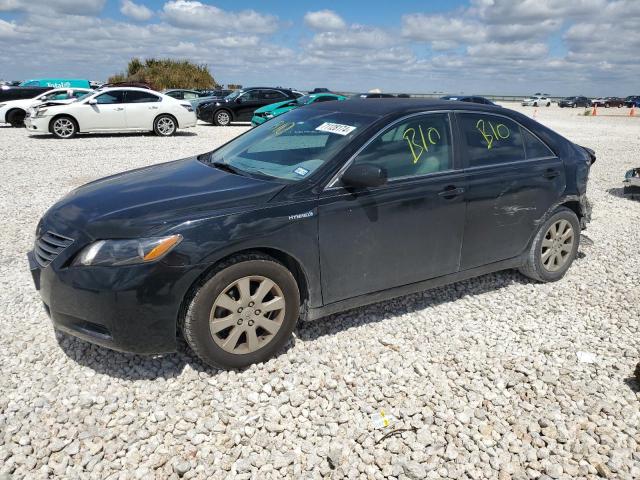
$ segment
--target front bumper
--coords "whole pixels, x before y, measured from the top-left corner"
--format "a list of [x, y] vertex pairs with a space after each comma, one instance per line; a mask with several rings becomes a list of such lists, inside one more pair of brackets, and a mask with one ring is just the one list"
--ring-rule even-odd
[[184, 296], [202, 271], [200, 267], [174, 267], [160, 262], [124, 267], [65, 267], [71, 257], [62, 254], [45, 267], [38, 263], [33, 252], [29, 252], [27, 256], [35, 285], [55, 328], [87, 341], [116, 350], [144, 354], [173, 352], [176, 348], [177, 321]]
[[41, 133], [49, 133], [49, 125], [50, 117], [44, 117], [36, 118], [29, 116], [27, 116], [24, 121], [26, 129], [32, 132]]

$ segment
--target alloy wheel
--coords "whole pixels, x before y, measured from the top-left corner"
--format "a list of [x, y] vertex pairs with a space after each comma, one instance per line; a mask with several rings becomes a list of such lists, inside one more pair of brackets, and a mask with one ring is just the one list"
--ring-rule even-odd
[[213, 338], [217, 345], [227, 352], [235, 354], [245, 354], [254, 352], [263, 347], [273, 339], [281, 328], [285, 315], [285, 299], [281, 288], [272, 280], [263, 276], [256, 275], [238, 279], [227, 286], [216, 299], [210, 313], [210, 330]]
[[75, 130], [75, 126], [71, 120], [66, 118], [60, 118], [55, 121], [53, 125], [53, 129], [56, 135], [62, 138], [68, 138], [74, 134]]
[[168, 136], [174, 133], [175, 129], [175, 122], [171, 118], [167, 117], [163, 117], [158, 120], [157, 125], [157, 129], [161, 135]]
[[562, 219], [553, 223], [546, 232], [541, 244], [541, 258], [543, 267], [550, 272], [555, 272], [563, 268], [571, 259], [575, 238], [574, 229], [569, 221]]
[[223, 111], [222, 112], [218, 112], [216, 116], [216, 120], [219, 125], [224, 126], [228, 125], [230, 122], [230, 117], [228, 113]]

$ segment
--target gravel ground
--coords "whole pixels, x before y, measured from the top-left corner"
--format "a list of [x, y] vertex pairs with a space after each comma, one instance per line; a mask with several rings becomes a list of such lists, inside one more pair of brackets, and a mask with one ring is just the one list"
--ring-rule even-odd
[[[182, 345], [179, 353], [154, 358], [117, 353], [54, 333], [32, 285], [25, 258], [39, 217], [57, 198], [78, 185], [112, 173], [203, 152], [243, 131], [246, 127], [220, 128], [202, 125], [167, 140], [148, 135], [93, 136], [64, 141], [27, 135], [26, 131], [0, 127], [2, 179], [1, 215], [5, 225], [0, 234], [0, 479], [29, 478], [238, 478], [452, 478], [459, 479], [640, 478], [640, 387], [630, 376], [640, 356], [640, 203], [621, 197], [620, 180], [626, 169], [640, 165], [640, 118], [579, 116], [580, 111], [538, 108], [537, 118], [576, 142], [594, 148], [598, 155], [589, 186], [595, 214], [576, 262], [562, 281], [546, 285], [534, 283], [513, 272], [502, 272], [303, 324], [284, 353], [272, 360], [240, 372], [215, 371], [203, 365]], [[392, 424], [386, 429], [376, 429], [371, 418], [383, 410]], [[393, 429], [408, 429], [384, 438]]]

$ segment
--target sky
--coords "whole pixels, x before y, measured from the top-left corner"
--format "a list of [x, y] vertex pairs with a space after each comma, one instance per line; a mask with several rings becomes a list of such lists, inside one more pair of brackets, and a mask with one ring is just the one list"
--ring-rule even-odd
[[130, 58], [168, 57], [186, 59], [208, 66], [217, 83], [289, 87], [302, 90], [318, 87], [354, 92], [378, 88], [386, 92], [525, 95], [540, 91], [552, 95], [640, 95], [640, 0], [494, 0], [350, 1], [264, 0], [225, 1], [199, 0], [0, 0], [0, 79], [55, 78], [85, 78], [99, 81], [124, 70]]

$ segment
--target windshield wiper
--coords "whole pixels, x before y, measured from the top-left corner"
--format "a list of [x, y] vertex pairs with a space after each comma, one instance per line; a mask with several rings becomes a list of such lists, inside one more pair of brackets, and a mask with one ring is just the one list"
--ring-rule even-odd
[[221, 170], [226, 171], [233, 174], [242, 175], [244, 174], [244, 172], [222, 161], [214, 161], [210, 164], [217, 168]]

